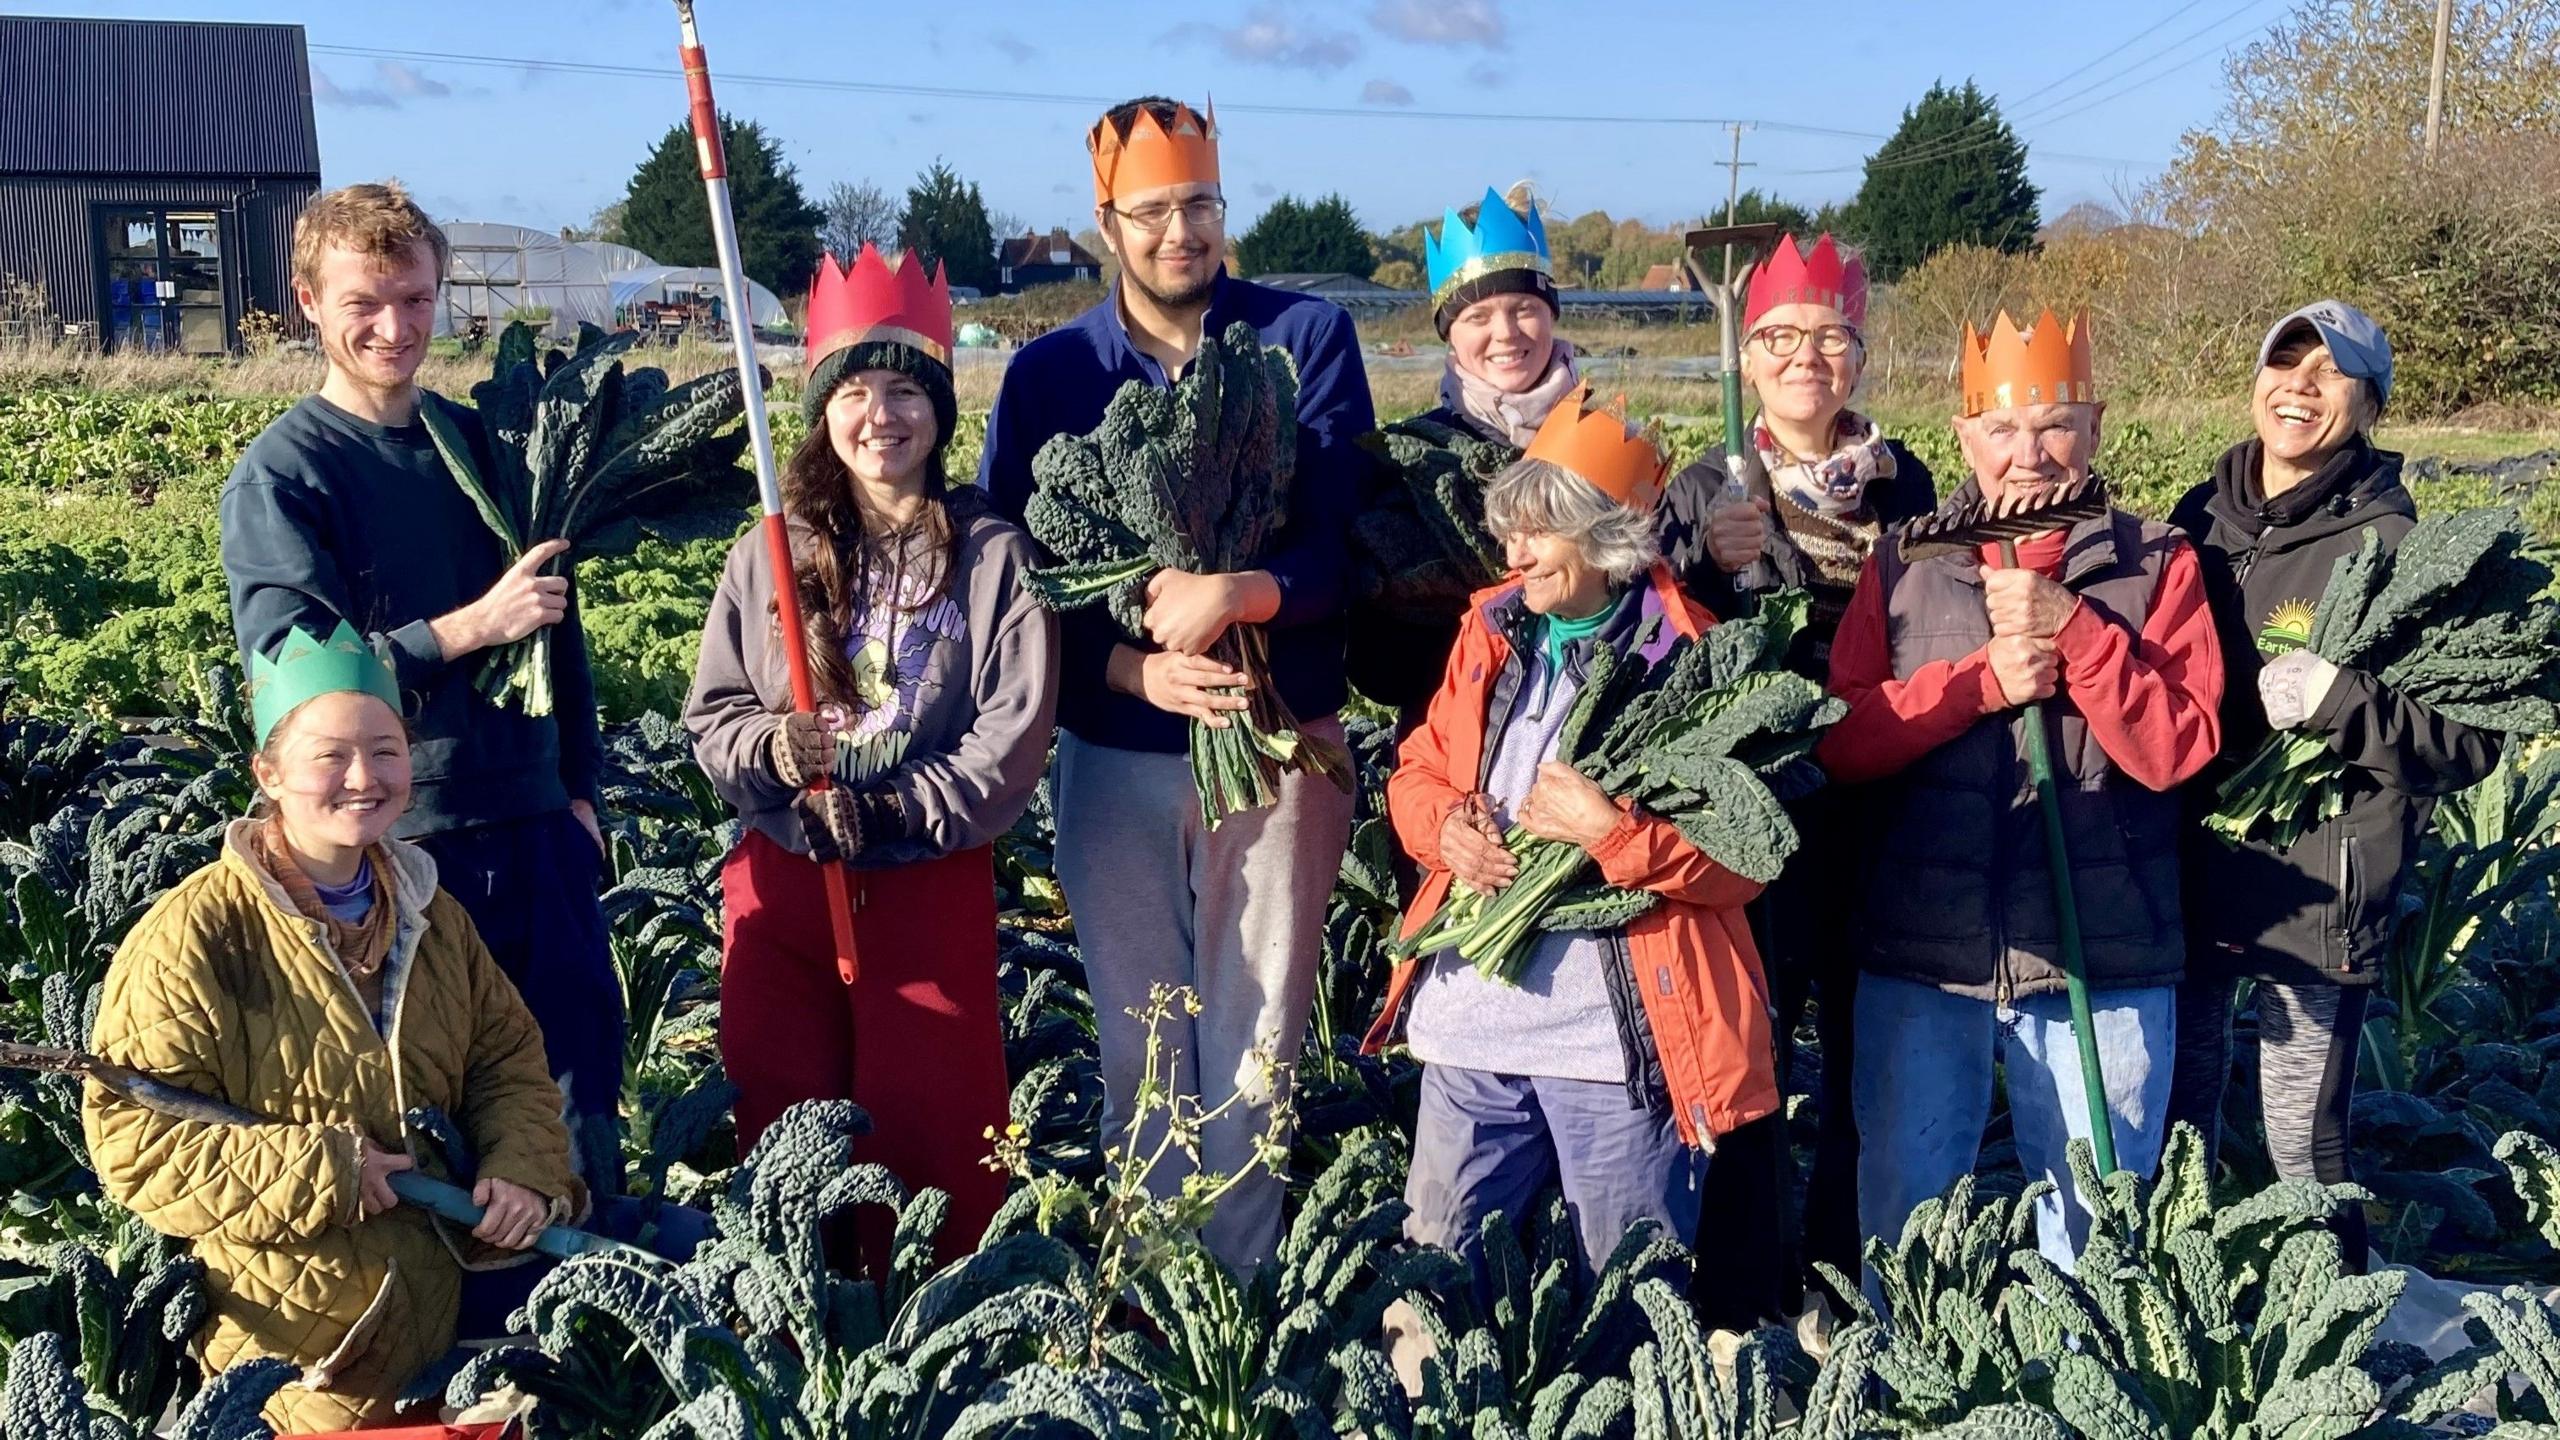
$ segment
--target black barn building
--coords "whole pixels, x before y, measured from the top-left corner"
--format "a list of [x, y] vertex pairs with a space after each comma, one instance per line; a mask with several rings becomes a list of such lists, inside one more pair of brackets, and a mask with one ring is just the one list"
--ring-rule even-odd
[[241, 316], [251, 308], [277, 315], [295, 335], [304, 329], [289, 281], [292, 223], [319, 187], [319, 154], [305, 36], [300, 25], [0, 17], [0, 274], [37, 286], [67, 330], [107, 347], [221, 354], [238, 346]]

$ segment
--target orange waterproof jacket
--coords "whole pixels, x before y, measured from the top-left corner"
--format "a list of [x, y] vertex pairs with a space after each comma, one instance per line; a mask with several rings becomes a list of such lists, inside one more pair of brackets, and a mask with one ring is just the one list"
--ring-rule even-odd
[[[1690, 1145], [1712, 1149], [1714, 1137], [1779, 1110], [1769, 1001], [1764, 976], [1742, 909], [1763, 887], [1712, 862], [1669, 823], [1622, 800], [1623, 819], [1591, 853], [1603, 880], [1616, 886], [1657, 892], [1665, 901], [1627, 925], [1629, 956], [1680, 1135]], [[1439, 833], [1447, 815], [1480, 786], [1489, 738], [1485, 731], [1492, 691], [1512, 657], [1511, 645], [1488, 616], [1489, 608], [1519, 587], [1515, 578], [1471, 596], [1445, 675], [1429, 703], [1424, 723], [1405, 739], [1387, 789], [1389, 819], [1400, 842], [1427, 873], [1400, 927], [1406, 937], [1420, 932], [1444, 902], [1454, 878], [1439, 852]], [[1373, 1054], [1398, 1037], [1411, 991], [1431, 956], [1417, 956], [1396, 965], [1383, 1009], [1363, 1043]], [[1676, 633], [1693, 639], [1714, 623], [1711, 616], [1679, 590], [1669, 570], [1657, 562], [1647, 581]]]

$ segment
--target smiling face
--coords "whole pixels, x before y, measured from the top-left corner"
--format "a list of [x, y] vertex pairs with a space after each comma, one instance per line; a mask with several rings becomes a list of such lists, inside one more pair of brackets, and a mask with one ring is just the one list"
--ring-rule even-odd
[[2053, 403], [2009, 407], [1955, 420], [1961, 447], [1986, 500], [1996, 503], [2014, 497], [2031, 502], [2058, 486], [2085, 477], [2098, 449], [2102, 403]]
[[[1161, 307], [1175, 311], [1205, 304], [1225, 252], [1224, 217], [1194, 219], [1187, 211], [1213, 209], [1221, 194], [1218, 184], [1210, 182], [1189, 182], [1130, 193], [1097, 210], [1097, 224], [1107, 246], [1121, 263], [1123, 278]], [[1130, 217], [1165, 220], [1162, 231], [1151, 233]]]
[[1473, 302], [1451, 319], [1448, 338], [1459, 368], [1507, 394], [1523, 394], [1545, 378], [1554, 354], [1556, 314], [1543, 299], [1530, 293], [1500, 293]]
[[2302, 471], [2315, 470], [2327, 457], [2352, 441], [2369, 423], [2365, 382], [2340, 371], [2328, 347], [2307, 334], [2280, 344], [2257, 374], [2252, 397], [2252, 419], [2265, 452]]
[[[1773, 306], [1755, 319], [1751, 338], [1741, 352], [1743, 374], [1767, 414], [1810, 430], [1831, 423], [1846, 406], [1859, 381], [1863, 365], [1863, 346], [1853, 341], [1844, 354], [1822, 355], [1821, 335], [1827, 327], [1847, 327], [1842, 313], [1832, 307], [1801, 302]], [[1781, 358], [1771, 353], [1770, 332], [1799, 331], [1793, 352]]]
[[390, 259], [337, 245], [323, 250], [309, 280], [296, 281], [297, 302], [315, 329], [332, 370], [360, 389], [377, 394], [394, 394], [408, 390], [425, 356], [439, 290], [439, 271], [432, 245], [422, 240]]
[[409, 746], [399, 717], [380, 699], [358, 692], [319, 695], [294, 710], [277, 728], [264, 749], [252, 758], [252, 770], [262, 794], [276, 811], [293, 849], [306, 856], [327, 857], [360, 851], [383, 839], [406, 808], [412, 791]]
[[1571, 538], [1548, 533], [1535, 533], [1509, 537], [1504, 540], [1506, 562], [1522, 576], [1524, 604], [1534, 613], [1579, 618], [1593, 613], [1607, 600], [1610, 581], [1606, 572], [1590, 563], [1581, 545]]
[[882, 368], [851, 372], [836, 387], [825, 407], [825, 422], [832, 449], [858, 482], [900, 488], [919, 482], [937, 438], [936, 416], [925, 385], [901, 371]]

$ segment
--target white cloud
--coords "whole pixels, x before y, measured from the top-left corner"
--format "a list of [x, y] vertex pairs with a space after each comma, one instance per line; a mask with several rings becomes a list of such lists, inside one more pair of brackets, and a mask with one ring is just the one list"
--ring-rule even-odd
[[401, 98], [439, 98], [452, 94], [451, 87], [403, 63], [390, 60], [377, 61], [377, 75], [383, 86], [390, 93]]
[[1370, 14], [1370, 24], [1381, 32], [1411, 43], [1501, 49], [1507, 44], [1507, 23], [1497, 0], [1376, 0]]
[[1259, 4], [1250, 9], [1236, 26], [1221, 27], [1196, 21], [1175, 27], [1162, 37], [1166, 43], [1212, 40], [1228, 57], [1243, 62], [1329, 73], [1347, 66], [1360, 53], [1359, 37], [1347, 31], [1308, 29], [1276, 5]]
[[1017, 64], [1027, 64], [1038, 58], [1040, 51], [1009, 31], [997, 31], [988, 38], [991, 46]]
[[339, 85], [325, 72], [315, 67], [311, 73], [314, 100], [323, 105], [351, 108], [398, 108], [398, 101], [384, 90], [369, 86], [352, 87]]
[[1488, 60], [1478, 62], [1470, 67], [1466, 73], [1467, 82], [1481, 89], [1496, 90], [1506, 87], [1511, 77], [1507, 70]]
[[1386, 106], [1411, 106], [1416, 100], [1409, 88], [1393, 80], [1382, 78], [1372, 78], [1365, 84], [1360, 97], [1361, 103]]

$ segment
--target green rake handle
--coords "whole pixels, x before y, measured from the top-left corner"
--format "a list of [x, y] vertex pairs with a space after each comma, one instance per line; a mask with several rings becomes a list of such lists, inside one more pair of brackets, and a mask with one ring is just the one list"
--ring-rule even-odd
[[[2046, 709], [2041, 701], [2026, 705], [2027, 720], [2025, 741], [2029, 768], [2043, 818], [2072, 1024], [2090, 1117], [2091, 1135], [2097, 1170], [2102, 1176], [2118, 1169], [2102, 1068], [2096, 1041], [2075, 892], [2072, 883], [2064, 824], [2052, 760]], [[2018, 569], [2015, 541], [2001, 541], [2003, 568]]]

